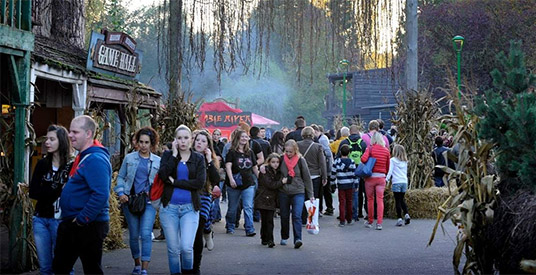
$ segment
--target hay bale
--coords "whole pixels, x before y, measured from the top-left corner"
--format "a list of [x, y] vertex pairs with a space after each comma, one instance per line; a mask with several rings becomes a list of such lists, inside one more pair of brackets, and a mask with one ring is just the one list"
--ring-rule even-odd
[[[406, 204], [407, 204], [409, 213], [412, 218], [427, 219], [433, 219], [437, 218], [438, 207], [442, 205], [447, 199], [449, 195], [448, 189], [445, 187], [437, 188], [439, 187], [430, 187], [432, 188], [418, 189], [411, 189], [406, 192], [405, 197]], [[384, 217], [389, 218], [396, 218], [396, 214], [394, 196], [392, 191], [386, 189], [384, 197]]]
[[123, 240], [123, 227], [122, 229], [123, 217], [121, 216], [121, 212], [119, 208], [119, 202], [115, 193], [113, 190], [116, 185], [118, 172], [114, 172], [112, 179], [112, 187], [110, 191], [109, 205], [110, 205], [109, 211], [110, 219], [110, 229], [108, 234], [104, 241], [104, 250], [111, 250], [118, 249], [126, 247], [126, 246]]

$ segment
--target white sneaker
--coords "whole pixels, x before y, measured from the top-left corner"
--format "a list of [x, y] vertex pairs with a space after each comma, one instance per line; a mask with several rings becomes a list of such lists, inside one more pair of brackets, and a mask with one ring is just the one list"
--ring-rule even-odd
[[372, 228], [372, 224], [367, 221], [365, 221], [365, 227], [368, 228]]
[[402, 226], [404, 222], [403, 221], [401, 218], [399, 218], [396, 224], [396, 226]]
[[376, 230], [382, 230], [382, 225], [381, 224], [377, 224], [376, 226]]
[[207, 249], [210, 251], [212, 251], [214, 248], [213, 236], [213, 232], [209, 232], [211, 233], [205, 233], [203, 234], [204, 240], [206, 244]]
[[411, 223], [410, 222], [411, 219], [409, 214], [405, 214], [405, 218], [404, 216], [405, 220], [405, 223], [406, 225]]

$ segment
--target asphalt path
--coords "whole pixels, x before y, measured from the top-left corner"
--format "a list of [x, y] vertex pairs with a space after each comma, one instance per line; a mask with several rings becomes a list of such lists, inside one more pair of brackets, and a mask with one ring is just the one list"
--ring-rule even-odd
[[[411, 224], [400, 227], [395, 226], [396, 220], [384, 219], [382, 231], [365, 228], [362, 219], [350, 226], [338, 227], [337, 209], [334, 216], [324, 216], [319, 219], [320, 231], [319, 235], [310, 235], [303, 227], [303, 247], [295, 250], [291, 244], [292, 232], [288, 247], [279, 245], [280, 237], [280, 218], [275, 219], [274, 237], [277, 245], [272, 249], [260, 244], [260, 223], [255, 223], [257, 235], [253, 237], [246, 237], [242, 224], [233, 235], [225, 234], [225, 220], [215, 224], [214, 251], [204, 250], [201, 268], [201, 274], [437, 274], [453, 274], [452, 253], [455, 246], [455, 237], [456, 229], [450, 224], [445, 224], [445, 235], [440, 228], [432, 246], [427, 246], [434, 224], [434, 220], [411, 220]], [[133, 267], [130, 250], [127, 248], [104, 253], [102, 262], [106, 274], [130, 274]], [[169, 274], [166, 242], [153, 242], [152, 259], [149, 268], [149, 274]], [[75, 274], [84, 274], [79, 260], [75, 267]], [[226, 204], [222, 203], [222, 210], [225, 215]], [[125, 233], [125, 242], [128, 243], [128, 237]], [[159, 235], [156, 229], [154, 235]]]

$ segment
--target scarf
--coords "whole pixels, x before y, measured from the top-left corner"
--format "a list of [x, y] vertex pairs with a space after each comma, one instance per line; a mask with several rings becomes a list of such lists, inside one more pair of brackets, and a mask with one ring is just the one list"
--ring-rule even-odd
[[298, 162], [299, 161], [299, 157], [296, 153], [290, 160], [286, 154], [284, 154], [284, 161], [288, 169], [288, 175], [292, 177], [295, 177], [295, 173], [294, 168]]
[[[74, 161], [69, 174], [69, 178], [73, 177], [75, 174], [77, 170], [80, 163], [80, 160], [81, 152], [79, 152], [76, 157]], [[104, 147], [99, 141], [95, 139], [93, 142], [93, 146], [102, 147]]]

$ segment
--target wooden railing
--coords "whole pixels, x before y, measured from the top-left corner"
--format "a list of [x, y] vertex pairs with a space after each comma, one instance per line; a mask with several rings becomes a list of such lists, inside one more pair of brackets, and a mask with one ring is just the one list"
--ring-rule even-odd
[[26, 31], [31, 31], [31, 0], [1, 0], [0, 12], [1, 10], [0, 19], [0, 24], [7, 25], [14, 28]]

